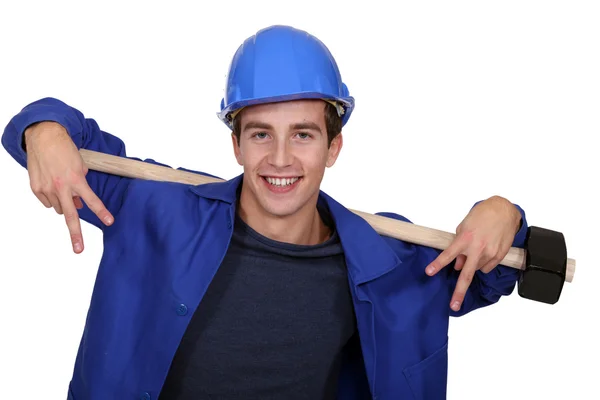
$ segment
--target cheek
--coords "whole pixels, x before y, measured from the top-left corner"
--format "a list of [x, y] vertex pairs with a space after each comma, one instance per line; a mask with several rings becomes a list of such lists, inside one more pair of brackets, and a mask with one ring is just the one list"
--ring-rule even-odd
[[299, 154], [298, 154], [297, 158], [301, 163], [303, 168], [307, 173], [321, 175], [323, 174], [328, 158], [328, 153], [318, 148], [311, 147], [313, 148], [302, 149], [304, 150]]
[[243, 143], [242, 147], [239, 149], [238, 160], [244, 167], [245, 170], [250, 170], [256, 167], [264, 157], [259, 147], [254, 146], [250, 143]]

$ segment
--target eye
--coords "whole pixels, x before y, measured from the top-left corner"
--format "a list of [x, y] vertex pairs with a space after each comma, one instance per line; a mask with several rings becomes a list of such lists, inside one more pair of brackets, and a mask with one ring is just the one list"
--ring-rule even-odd
[[252, 136], [257, 138], [260, 139], [265, 139], [267, 137], [267, 133], [265, 132], [258, 132], [252, 135]]
[[299, 138], [302, 139], [307, 139], [311, 137], [312, 136], [308, 133], [304, 132], [299, 132], [301, 133], [298, 133]]

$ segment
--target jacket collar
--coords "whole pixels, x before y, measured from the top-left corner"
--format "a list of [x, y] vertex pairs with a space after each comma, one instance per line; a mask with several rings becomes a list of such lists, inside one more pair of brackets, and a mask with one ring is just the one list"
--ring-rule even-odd
[[[402, 261], [399, 257], [379, 234], [362, 218], [349, 210], [324, 192], [320, 191], [318, 202], [325, 207], [330, 213], [334, 222], [344, 250], [347, 266], [355, 284], [365, 283], [382, 275], [397, 267]], [[243, 173], [234, 178], [220, 182], [192, 186], [190, 190], [199, 196], [228, 203], [235, 207], [237, 199], [237, 192], [243, 182]]]

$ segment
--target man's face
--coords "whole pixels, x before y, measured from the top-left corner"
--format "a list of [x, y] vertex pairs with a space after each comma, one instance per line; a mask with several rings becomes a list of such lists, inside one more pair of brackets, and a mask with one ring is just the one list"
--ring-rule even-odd
[[242, 110], [237, 118], [241, 118], [239, 147], [236, 138], [232, 135], [234, 150], [238, 163], [244, 167], [244, 176], [242, 197], [243, 205], [247, 212], [267, 213], [279, 217], [289, 216], [309, 207], [314, 208], [319, 191], [325, 168], [334, 165], [342, 145], [341, 134], [336, 137], [329, 148], [325, 119], [325, 103], [321, 100], [297, 100], [293, 101], [252, 106]]

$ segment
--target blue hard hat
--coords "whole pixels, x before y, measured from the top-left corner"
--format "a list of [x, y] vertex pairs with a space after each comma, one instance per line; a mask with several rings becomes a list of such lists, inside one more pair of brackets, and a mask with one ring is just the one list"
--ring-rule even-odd
[[323, 99], [337, 106], [338, 112], [342, 117], [342, 126], [347, 123], [356, 102], [349, 94], [348, 88], [343, 82], [336, 62], [329, 50], [318, 38], [304, 31], [288, 26], [276, 25], [261, 30], [244, 41], [235, 53], [229, 68], [226, 82], [225, 95], [221, 102], [221, 111], [216, 115], [231, 129], [232, 114], [244, 107], [252, 105], [299, 99]]

